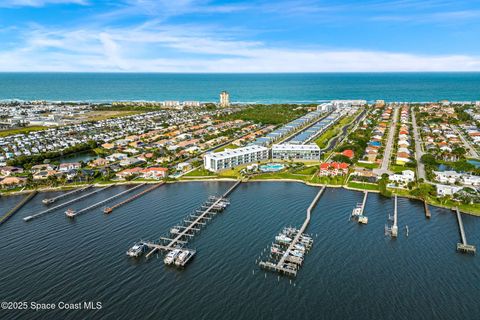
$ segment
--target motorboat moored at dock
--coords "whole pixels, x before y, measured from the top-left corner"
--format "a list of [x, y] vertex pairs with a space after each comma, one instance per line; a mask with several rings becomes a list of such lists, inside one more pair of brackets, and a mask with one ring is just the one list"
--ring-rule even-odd
[[135, 243], [126, 253], [128, 256], [133, 257], [138, 257], [147, 249], [147, 245], [145, 243], [141, 242], [137, 243]]

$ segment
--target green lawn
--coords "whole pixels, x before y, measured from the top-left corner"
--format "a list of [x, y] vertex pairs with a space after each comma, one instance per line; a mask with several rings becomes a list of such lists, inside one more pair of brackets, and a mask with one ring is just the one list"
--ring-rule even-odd
[[361, 167], [369, 169], [375, 169], [379, 167], [380, 166], [376, 163], [363, 163], [357, 162], [355, 165], [359, 167]]
[[293, 173], [303, 175], [312, 175], [316, 173], [319, 168], [318, 166], [307, 166], [309, 167], [304, 167], [297, 170], [294, 170]]
[[200, 168], [198, 168], [184, 175], [184, 176], [188, 177], [203, 176], [216, 176], [216, 174], [202, 167]]
[[350, 181], [347, 186], [353, 188], [361, 189], [366, 190], [374, 190], [378, 191], [379, 189], [378, 185], [376, 184], [364, 183], [360, 182], [356, 182]]
[[13, 129], [3, 130], [0, 131], [0, 137], [4, 137], [12, 135], [21, 134], [26, 134], [30, 132], [38, 131], [46, 129], [47, 128], [49, 128], [45, 126], [32, 126], [28, 127], [18, 128]]
[[324, 148], [327, 146], [329, 141], [338, 134], [340, 133], [342, 128], [349, 123], [354, 119], [356, 115], [351, 116], [342, 118], [339, 122], [332, 127], [331, 127], [315, 140], [315, 142], [320, 148]]

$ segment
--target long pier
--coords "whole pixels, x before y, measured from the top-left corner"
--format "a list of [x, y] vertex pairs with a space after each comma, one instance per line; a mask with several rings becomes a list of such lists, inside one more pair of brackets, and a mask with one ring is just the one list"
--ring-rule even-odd
[[16, 206], [11, 209], [4, 215], [0, 218], [0, 225], [6, 222], [12, 216], [18, 211], [28, 202], [39, 192], [35, 190], [30, 193], [19, 202]]
[[24, 221], [29, 221], [33, 219], [37, 218], [46, 214], [54, 211], [58, 209], [66, 206], [73, 203], [97, 193], [105, 190], [113, 186], [113, 185], [108, 186], [103, 188], [100, 188], [94, 191], [79, 197], [53, 207], [36, 214], [23, 218]]
[[87, 185], [87, 186], [70, 191], [71, 192], [64, 193], [56, 197], [46, 199], [42, 200], [42, 203], [46, 204], [50, 204], [57, 201], [61, 199], [69, 196], [86, 190], [94, 186], [92, 185]]
[[387, 225], [385, 225], [385, 235], [389, 235], [396, 238], [398, 235], [398, 219], [397, 200], [397, 195], [395, 195], [394, 198], [394, 213], [392, 218], [389, 214], [389, 221], [393, 221], [393, 223], [390, 227], [387, 223]]
[[289, 275], [296, 276], [297, 271], [285, 267], [285, 262], [294, 258], [290, 253], [295, 250], [294, 249], [300, 242], [300, 240], [309, 224], [311, 219], [311, 212], [318, 202], [326, 187], [324, 185], [319, 191], [311, 203], [307, 210], [306, 215], [304, 222], [298, 231], [286, 250], [282, 255], [279, 261], [275, 265], [271, 262], [260, 261], [259, 265], [266, 269], [270, 269], [277, 272]]
[[133, 196], [110, 207], [108, 207], [104, 209], [104, 213], [109, 214], [114, 210], [119, 207], [136, 199], [156, 189], [165, 183], [163, 182], [161, 182], [161, 183], [153, 185], [153, 186], [148, 188]]
[[144, 242], [151, 250], [146, 256], [147, 259], [159, 250], [166, 251], [171, 251], [185, 244], [186, 241], [181, 239], [187, 239], [193, 237], [194, 232], [200, 230], [201, 226], [205, 225], [205, 221], [209, 220], [216, 215], [217, 211], [222, 209], [221, 204], [225, 203], [227, 196], [243, 181], [239, 180], [220, 197], [216, 198], [211, 198], [212, 200], [208, 202], [207, 208], [203, 206], [201, 210], [197, 210], [195, 214], [189, 216], [188, 218], [193, 220], [184, 220], [184, 222], [188, 224], [185, 226], [181, 226], [175, 234], [173, 239], [169, 239], [167, 244], [165, 245], [156, 244], [151, 242]]
[[358, 222], [360, 223], [367, 224], [368, 222], [368, 217], [367, 217], [363, 215], [366, 204], [366, 203], [368, 196], [368, 191], [364, 191], [364, 195], [362, 203], [357, 203], [357, 205], [352, 211], [352, 212], [351, 216], [356, 217]]
[[457, 207], [453, 209], [456, 211], [457, 221], [458, 222], [461, 239], [462, 243], [457, 243], [457, 251], [475, 254], [476, 252], [476, 247], [473, 245], [469, 245], [467, 242], [466, 236], [465, 234], [463, 222], [461, 214], [458, 208]]
[[79, 215], [92, 209], [102, 205], [102, 204], [106, 203], [123, 195], [131, 192], [145, 185], [145, 183], [142, 183], [119, 193], [113, 196], [96, 203], [80, 210], [67, 214], [68, 217], [73, 218]]

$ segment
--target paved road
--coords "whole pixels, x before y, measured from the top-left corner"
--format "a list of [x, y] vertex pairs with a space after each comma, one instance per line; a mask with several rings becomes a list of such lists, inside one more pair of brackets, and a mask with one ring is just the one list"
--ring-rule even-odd
[[381, 166], [379, 169], [374, 169], [374, 172], [379, 175], [381, 175], [384, 173], [391, 173], [388, 168], [391, 156], [393, 145], [395, 133], [399, 110], [399, 106], [395, 106], [394, 109], [393, 120], [390, 125], [388, 139], [385, 148]]
[[421, 158], [424, 153], [422, 149], [422, 142], [421, 137], [419, 133], [415, 115], [415, 111], [411, 110], [412, 118], [412, 123], [415, 142], [415, 154], [417, 165], [417, 177], [418, 179], [422, 179], [426, 181], [425, 168], [424, 164], [421, 162]]
[[470, 157], [476, 158], [480, 158], [479, 154], [477, 152], [470, 143], [463, 135], [463, 134], [456, 126], [452, 125], [451, 126], [451, 127], [459, 136], [463, 143], [466, 150], [468, 150]]

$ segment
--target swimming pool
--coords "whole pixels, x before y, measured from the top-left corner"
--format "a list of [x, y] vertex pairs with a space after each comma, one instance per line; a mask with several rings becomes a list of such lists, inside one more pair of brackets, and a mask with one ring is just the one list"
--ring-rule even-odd
[[285, 168], [285, 165], [277, 163], [269, 163], [267, 164], [262, 165], [258, 168], [263, 172], [274, 172], [282, 170]]

